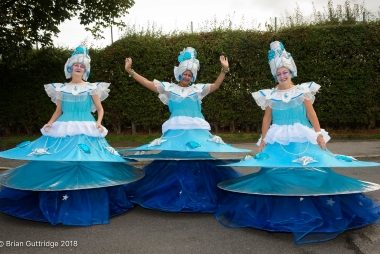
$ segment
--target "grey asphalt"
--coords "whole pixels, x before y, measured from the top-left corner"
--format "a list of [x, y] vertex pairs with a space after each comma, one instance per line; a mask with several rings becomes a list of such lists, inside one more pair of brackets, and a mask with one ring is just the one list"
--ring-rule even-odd
[[[52, 226], [46, 223], [41, 223], [24, 220], [0, 214], [0, 247], [0, 253], [138, 253], [165, 253], [169, 254], [180, 253], [250, 253], [283, 253], [310, 254], [323, 253], [346, 254], [353, 253], [376, 254], [380, 253], [380, 225], [376, 224], [368, 227], [343, 233], [335, 239], [327, 242], [299, 246], [294, 244], [290, 234], [282, 233], [271, 233], [254, 229], [231, 229], [218, 224], [211, 214], [167, 213], [135, 207], [125, 214], [111, 219], [110, 224], [85, 227]], [[329, 142], [329, 150], [335, 153], [350, 155], [366, 160], [376, 161], [380, 162], [380, 141]], [[380, 167], [375, 168], [368, 168], [336, 169], [337, 172], [364, 180], [380, 183]], [[20, 162], [0, 159], [0, 167], [16, 167]], [[380, 204], [380, 191], [375, 191], [367, 194]], [[253, 144], [239, 144], [235, 146], [253, 149]], [[244, 169], [241, 173], [251, 173], [251, 169]]]

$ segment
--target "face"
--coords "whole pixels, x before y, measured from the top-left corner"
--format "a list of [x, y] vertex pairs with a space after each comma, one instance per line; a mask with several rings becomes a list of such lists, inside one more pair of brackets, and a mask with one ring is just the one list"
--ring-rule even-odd
[[72, 75], [84, 76], [82, 75], [84, 74], [86, 67], [85, 69], [85, 65], [80, 63], [76, 63], [72, 65]]
[[185, 85], [189, 85], [192, 81], [193, 75], [191, 71], [190, 70], [186, 70], [184, 73], [183, 71], [182, 78], [180, 81], [181, 84]]
[[282, 83], [286, 83], [291, 81], [291, 74], [290, 70], [284, 67], [281, 67], [277, 69], [276, 75], [277, 79], [280, 84]]

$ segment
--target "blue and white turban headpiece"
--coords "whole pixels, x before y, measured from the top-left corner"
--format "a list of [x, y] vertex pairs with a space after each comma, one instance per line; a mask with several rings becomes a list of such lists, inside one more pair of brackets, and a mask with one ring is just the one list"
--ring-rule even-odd
[[85, 67], [85, 71], [82, 78], [86, 81], [88, 79], [90, 72], [90, 63], [91, 59], [89, 55], [89, 51], [85, 46], [81, 45], [76, 48], [73, 52], [70, 58], [68, 58], [64, 67], [64, 70], [66, 78], [68, 79], [72, 77], [72, 68], [73, 64], [78, 63], [83, 64]]
[[297, 68], [291, 54], [286, 51], [283, 44], [282, 43], [278, 41], [273, 41], [275, 42], [270, 43], [270, 49], [268, 52], [268, 59], [271, 71], [272, 76], [274, 77], [275, 81], [277, 81], [277, 71], [280, 67], [284, 67], [288, 69], [291, 73], [292, 78], [293, 77], [297, 77]]
[[181, 51], [178, 57], [179, 65], [175, 67], [174, 68], [174, 74], [175, 78], [178, 82], [182, 80], [182, 75], [185, 71], [189, 70], [191, 71], [193, 76], [192, 78], [192, 82], [195, 82], [197, 75], [197, 73], [200, 68], [200, 64], [198, 59], [196, 59], [197, 55], [197, 53], [195, 49], [191, 47], [187, 47]]

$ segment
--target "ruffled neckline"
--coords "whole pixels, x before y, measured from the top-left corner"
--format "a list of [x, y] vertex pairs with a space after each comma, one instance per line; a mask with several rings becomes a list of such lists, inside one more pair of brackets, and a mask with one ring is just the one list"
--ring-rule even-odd
[[319, 85], [313, 82], [310, 82], [306, 83], [298, 84], [291, 88], [282, 90], [277, 88], [267, 89], [261, 90], [259, 91], [267, 100], [282, 101], [286, 103], [306, 93], [313, 93], [317, 92], [320, 87]]
[[57, 83], [53, 84], [54, 87], [57, 92], [70, 93], [68, 94], [76, 95], [91, 91], [95, 90], [97, 87], [96, 83], [82, 82], [84, 83], [73, 84], [75, 83], [66, 83], [60, 84], [62, 83]]
[[202, 92], [205, 85], [206, 84], [192, 84], [191, 86], [183, 87], [179, 86], [179, 85], [174, 83], [162, 82], [164, 89], [166, 92], [170, 92], [180, 96], [183, 97], [187, 97], [194, 94]]

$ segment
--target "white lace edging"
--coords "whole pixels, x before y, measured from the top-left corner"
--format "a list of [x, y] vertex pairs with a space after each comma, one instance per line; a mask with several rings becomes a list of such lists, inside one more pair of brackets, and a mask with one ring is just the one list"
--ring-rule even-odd
[[62, 98], [62, 93], [67, 93], [71, 94], [75, 96], [78, 95], [82, 95], [87, 92], [91, 95], [98, 95], [101, 101], [105, 100], [108, 96], [110, 91], [108, 88], [110, 85], [110, 83], [101, 82], [95, 83], [86, 83], [85, 84], [77, 85], [67, 83], [63, 84], [64, 83], [53, 83], [44, 85], [45, 90], [47, 94], [51, 99], [55, 103]]
[[100, 82], [96, 83], [90, 83], [96, 85], [96, 88], [91, 90], [90, 91], [90, 95], [97, 95], [100, 99], [100, 101], [102, 101], [106, 99], [109, 95], [110, 89], [108, 88], [110, 85], [110, 83]]
[[162, 133], [164, 133], [168, 130], [173, 129], [202, 129], [211, 130], [209, 123], [205, 120], [201, 118], [196, 117], [178, 116], [177, 117], [173, 117], [164, 122], [162, 126]]
[[43, 128], [39, 129], [44, 136], [59, 137], [72, 136], [84, 134], [85, 135], [93, 137], [104, 137], [107, 135], [108, 131], [105, 127], [103, 127], [103, 131], [101, 133], [96, 127], [96, 122], [92, 121], [69, 121], [67, 122], [57, 121], [52, 124], [51, 128], [47, 128], [46, 130]]
[[52, 102], [56, 104], [58, 99], [59, 101], [61, 98], [61, 92], [57, 91], [57, 88], [64, 86], [64, 84], [60, 83], [50, 83], [52, 84], [48, 84], [44, 85], [45, 90], [47, 94], [51, 99]]
[[157, 80], [153, 80], [153, 82], [159, 94], [158, 96], [161, 101], [166, 105], [168, 104], [170, 93], [173, 93], [183, 98], [185, 98], [194, 94], [197, 94], [199, 100], [201, 101], [205, 96], [209, 94], [210, 90], [210, 84], [194, 84], [188, 87], [181, 87], [176, 84], [167, 82], [161, 82]]
[[269, 94], [271, 90], [269, 89], [264, 89], [266, 90], [262, 90], [255, 92], [253, 92], [252, 95], [255, 101], [259, 107], [261, 107], [262, 110], [264, 110], [269, 106], [271, 105], [270, 99], [269, 97], [267, 98], [266, 94]]
[[[273, 124], [269, 129], [264, 139], [265, 142], [269, 144], [278, 143], [283, 145], [287, 145], [292, 142], [298, 143], [309, 142], [313, 144], [317, 144], [317, 139], [318, 135], [313, 128], [308, 127], [299, 123], [296, 123], [292, 125], [279, 125]], [[321, 133], [326, 143], [331, 139], [327, 132], [323, 129], [321, 129]], [[261, 137], [257, 143], [258, 147], [261, 141]]]
[[[303, 100], [305, 99], [309, 100], [313, 103], [315, 99], [315, 95], [318, 91], [320, 89], [320, 85], [319, 85], [314, 82], [308, 82], [297, 85], [293, 88], [285, 90], [279, 90], [275, 88], [269, 89], [265, 89], [254, 92], [252, 94], [253, 97], [258, 106], [260, 106], [264, 111], [267, 107], [272, 105], [272, 100], [281, 101], [287, 103], [295, 98]], [[286, 96], [283, 95], [286, 94]]]

